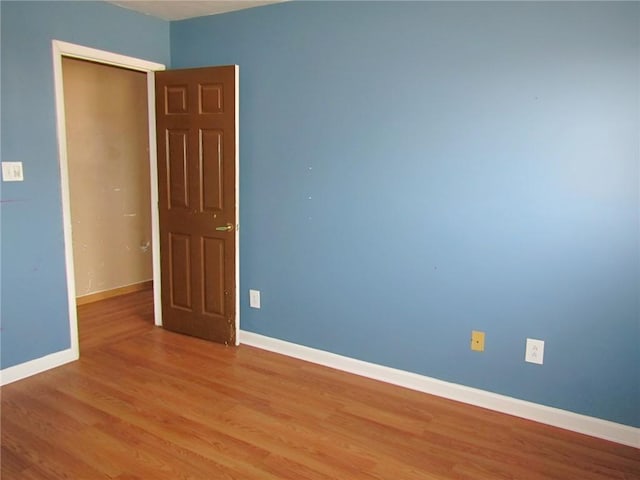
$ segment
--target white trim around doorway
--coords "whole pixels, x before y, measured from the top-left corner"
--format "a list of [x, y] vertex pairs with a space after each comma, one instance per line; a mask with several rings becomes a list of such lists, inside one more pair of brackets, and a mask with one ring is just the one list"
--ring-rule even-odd
[[151, 202], [151, 215], [154, 303], [154, 320], [156, 325], [162, 325], [162, 317], [160, 297], [161, 280], [160, 275], [159, 230], [158, 208], [156, 131], [155, 126], [155, 89], [154, 72], [165, 70], [165, 65], [136, 58], [56, 40], [52, 40], [53, 62], [56, 110], [57, 135], [58, 141], [65, 256], [70, 332], [70, 349], [75, 359], [79, 357], [78, 325], [76, 308], [75, 279], [73, 258], [71, 214], [65, 117], [62, 61], [63, 57], [76, 58], [147, 73], [149, 134], [149, 147]]

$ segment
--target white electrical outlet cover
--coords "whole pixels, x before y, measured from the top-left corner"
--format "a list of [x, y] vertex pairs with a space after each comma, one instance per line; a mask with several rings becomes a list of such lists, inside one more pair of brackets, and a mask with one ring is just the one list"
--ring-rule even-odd
[[528, 338], [526, 342], [526, 346], [525, 361], [531, 363], [539, 364], [543, 364], [544, 356], [544, 340], [530, 339]]
[[260, 303], [260, 291], [251, 289], [249, 291], [249, 297], [250, 307], [253, 308], [259, 309], [261, 308]]

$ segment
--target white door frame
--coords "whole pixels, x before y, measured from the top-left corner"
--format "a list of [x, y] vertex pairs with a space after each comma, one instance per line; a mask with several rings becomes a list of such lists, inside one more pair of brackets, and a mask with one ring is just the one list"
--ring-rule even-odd
[[71, 349], [77, 359], [79, 355], [78, 324], [77, 318], [71, 214], [65, 116], [62, 62], [62, 57], [71, 57], [119, 67], [146, 73], [147, 79], [149, 135], [150, 184], [151, 190], [151, 219], [154, 299], [154, 320], [156, 325], [162, 325], [161, 299], [160, 250], [158, 207], [158, 188], [155, 109], [155, 71], [165, 70], [166, 65], [56, 40], [52, 41], [57, 130], [60, 172], [66, 273], [69, 314]]

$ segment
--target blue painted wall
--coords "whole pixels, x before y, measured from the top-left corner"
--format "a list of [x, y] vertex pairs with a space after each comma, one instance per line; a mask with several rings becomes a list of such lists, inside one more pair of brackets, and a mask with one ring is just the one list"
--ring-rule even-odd
[[[639, 91], [640, 11], [638, 2], [572, 3], [296, 2], [171, 23], [171, 55], [174, 68], [237, 63], [241, 73], [241, 328], [293, 342], [522, 399], [640, 427]], [[526, 337], [546, 340], [545, 365], [537, 366], [523, 362]], [[472, 328], [487, 332], [486, 352], [470, 352], [469, 339]], [[262, 310], [248, 309], [247, 289], [262, 290]]]
[[21, 183], [1, 183], [2, 272], [1, 277], [1, 367], [6, 368], [69, 348], [70, 342], [61, 204], [60, 179], [55, 117], [55, 106], [51, 39], [57, 39], [167, 64], [169, 60], [169, 23], [100, 2], [20, 2], [2, 1], [0, 5], [1, 21], [1, 137], [2, 161], [23, 161], [25, 181]]

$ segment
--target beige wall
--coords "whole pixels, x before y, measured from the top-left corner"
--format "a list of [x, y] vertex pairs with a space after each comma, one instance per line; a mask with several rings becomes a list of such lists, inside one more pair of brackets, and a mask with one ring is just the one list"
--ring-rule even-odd
[[74, 254], [76, 289], [76, 297], [146, 281], [152, 278], [149, 162], [146, 75], [141, 73], [74, 59], [63, 58], [63, 71]]

